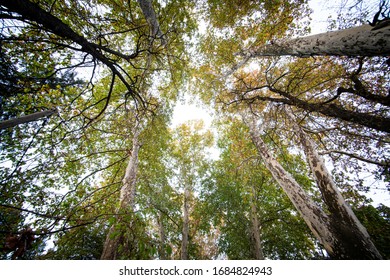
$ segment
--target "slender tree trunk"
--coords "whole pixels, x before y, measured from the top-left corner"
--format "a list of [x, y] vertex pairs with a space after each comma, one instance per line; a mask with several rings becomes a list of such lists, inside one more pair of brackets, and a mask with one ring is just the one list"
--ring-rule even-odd
[[249, 51], [249, 56], [253, 57], [262, 56], [307, 56], [324, 55], [347, 56], [386, 56], [390, 55], [390, 26], [386, 26], [382, 28], [374, 28], [369, 25], [363, 25], [357, 27], [336, 31], [329, 32], [293, 39], [276, 41], [270, 44], [265, 45]]
[[336, 250], [341, 250], [336, 254], [343, 258], [360, 259], [380, 259], [382, 258], [372, 241], [367, 231], [357, 218], [350, 207], [344, 199], [334, 182], [332, 177], [327, 168], [322, 158], [317, 152], [314, 143], [298, 124], [293, 114], [286, 108], [286, 113], [290, 120], [294, 129], [298, 134], [299, 139], [311, 169], [321, 193], [324, 201], [328, 209], [334, 230], [343, 246], [339, 246]]
[[[139, 135], [140, 131], [136, 127], [133, 139], [132, 151], [130, 157], [123, 180], [123, 185], [121, 189], [120, 196], [120, 201], [119, 206], [116, 212], [118, 214], [117, 220], [117, 224], [121, 223], [122, 214], [128, 213], [133, 214], [135, 205], [136, 186], [138, 163], [138, 158], [139, 150], [141, 146], [139, 139]], [[120, 256], [118, 251], [120, 243], [123, 238], [121, 234], [115, 234], [116, 228], [116, 224], [111, 226], [111, 227], [107, 235], [105, 242], [101, 259], [111, 260], [115, 260]]]
[[257, 214], [257, 210], [255, 196], [255, 189], [253, 185], [252, 187], [251, 202], [251, 211], [252, 229], [252, 233], [254, 241], [254, 255], [255, 259], [259, 260], [263, 260], [265, 258], [264, 257], [261, 244], [260, 235], [260, 224], [258, 220]]
[[159, 232], [159, 240], [160, 244], [159, 245], [159, 258], [162, 260], [166, 260], [167, 258], [167, 256], [165, 248], [166, 238], [163, 222], [163, 214], [164, 213], [160, 212], [159, 213], [157, 220]]
[[44, 117], [48, 117], [52, 115], [57, 113], [57, 108], [49, 110], [38, 112], [23, 116], [8, 120], [2, 121], [0, 123], [0, 130], [16, 126], [20, 124], [36, 121]]
[[273, 177], [279, 184], [303, 218], [309, 228], [323, 246], [330, 256], [335, 259], [361, 259], [376, 258], [372, 255], [357, 256], [354, 252], [350, 252], [350, 244], [346, 244], [344, 240], [349, 238], [347, 237], [340, 239], [338, 228], [339, 227], [334, 225], [335, 220], [331, 218], [316, 204], [313, 201], [295, 180], [279, 163], [273, 156], [264, 142], [261, 138], [255, 122], [246, 116], [242, 116], [249, 127], [252, 140], [256, 147], [259, 154], [263, 160], [266, 167], [271, 173]]
[[189, 233], [189, 210], [190, 190], [189, 188], [186, 184], [184, 191], [183, 213], [183, 223], [182, 234], [181, 255], [181, 259], [183, 260], [187, 260], [188, 258], [188, 253]]

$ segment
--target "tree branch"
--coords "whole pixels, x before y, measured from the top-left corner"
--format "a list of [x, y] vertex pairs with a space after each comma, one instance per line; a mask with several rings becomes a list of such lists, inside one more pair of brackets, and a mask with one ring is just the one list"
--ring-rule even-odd
[[390, 164], [390, 163], [383, 161], [377, 161], [370, 159], [364, 158], [358, 155], [351, 153], [343, 151], [335, 150], [328, 150], [321, 152], [318, 154], [323, 155], [335, 153], [344, 155], [357, 159], [357, 160], [372, 164], [384, 167], [388, 167]]
[[53, 109], [47, 110], [40, 112], [38, 112], [23, 116], [3, 121], [0, 122], [0, 130], [16, 126], [20, 124], [36, 121], [44, 117], [49, 117], [52, 115], [57, 113], [57, 109], [55, 108]]
[[274, 88], [276, 87], [268, 86], [269, 90], [282, 96], [289, 100], [288, 101], [284, 99], [277, 99], [278, 101], [288, 105], [292, 105], [300, 108], [310, 112], [317, 112], [327, 116], [332, 117], [364, 126], [370, 128], [385, 132], [390, 132], [390, 118], [372, 115], [368, 113], [358, 112], [353, 111], [345, 109], [340, 106], [335, 104], [313, 103], [308, 102], [300, 99], [284, 91]]
[[[2, 0], [1, 4], [11, 12], [19, 13], [25, 19], [38, 23], [51, 32], [60, 37], [74, 42], [81, 46], [82, 51], [90, 55], [108, 67], [114, 75], [118, 77], [126, 87], [132, 97], [144, 106], [144, 102], [142, 98], [126, 80], [117, 68], [117, 64], [100, 52], [102, 49], [107, 52], [118, 55], [118, 52], [110, 50], [107, 48], [90, 42], [84, 37], [78, 34], [62, 21], [58, 18], [47, 12], [37, 5], [26, 0]], [[128, 56], [122, 55], [119, 57], [129, 59], [134, 57], [139, 53]]]

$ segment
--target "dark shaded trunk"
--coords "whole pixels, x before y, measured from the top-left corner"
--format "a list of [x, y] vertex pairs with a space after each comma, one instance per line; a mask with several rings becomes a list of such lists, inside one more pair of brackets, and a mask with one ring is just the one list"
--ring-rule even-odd
[[250, 103], [254, 101], [254, 100], [267, 101], [278, 103], [282, 103], [287, 105], [291, 105], [302, 109], [309, 112], [317, 112], [329, 117], [331, 117], [346, 121], [357, 124], [380, 131], [386, 132], [390, 132], [390, 119], [385, 117], [377, 116], [367, 113], [351, 111], [344, 108], [340, 106], [335, 104], [319, 103], [312, 103], [305, 101], [293, 96], [285, 91], [274, 88], [275, 87], [268, 86], [267, 88], [271, 91], [280, 95], [285, 98], [276, 98], [265, 96], [257, 96], [250, 98], [239, 100], [240, 101], [245, 101]]
[[42, 118], [51, 116], [52, 115], [57, 113], [57, 109], [50, 109], [52, 110], [48, 110], [31, 114], [8, 120], [2, 121], [0, 123], [0, 130], [16, 126], [20, 124], [36, 121]]
[[333, 104], [313, 104], [300, 100], [296, 99], [292, 101], [292, 105], [311, 112], [318, 112], [322, 114], [330, 117], [334, 117], [339, 119], [364, 126], [370, 128], [377, 130], [386, 132], [390, 132], [390, 119], [385, 117], [376, 116], [366, 113], [350, 111], [343, 108], [337, 105]]

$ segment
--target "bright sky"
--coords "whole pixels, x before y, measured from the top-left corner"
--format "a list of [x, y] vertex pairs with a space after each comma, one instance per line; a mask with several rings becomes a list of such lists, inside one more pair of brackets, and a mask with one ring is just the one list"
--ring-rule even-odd
[[212, 120], [212, 116], [203, 108], [199, 105], [195, 104], [198, 102], [191, 102], [195, 97], [187, 95], [186, 94], [184, 102], [177, 102], [173, 114], [172, 123], [172, 127], [174, 127], [190, 120], [195, 120], [202, 119], [204, 122], [206, 127], [210, 127]]

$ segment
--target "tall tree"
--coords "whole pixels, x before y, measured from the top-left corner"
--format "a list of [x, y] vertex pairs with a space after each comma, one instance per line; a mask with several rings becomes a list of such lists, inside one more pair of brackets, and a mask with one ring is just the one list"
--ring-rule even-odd
[[[344, 232], [340, 235], [338, 228], [340, 221], [332, 220], [333, 216], [327, 215], [325, 211], [315, 204], [308, 194], [302, 188], [278, 162], [270, 152], [267, 146], [261, 138], [256, 122], [253, 118], [251, 119], [246, 115], [242, 116], [249, 127], [251, 132], [251, 137], [259, 153], [268, 169], [274, 178], [284, 190], [296, 208], [300, 213], [311, 230], [325, 248], [331, 257], [337, 259], [381, 259], [381, 256], [372, 243], [365, 229], [357, 221], [357, 232], [358, 238], [343, 240], [344, 236], [352, 234], [353, 230], [349, 233], [352, 228], [343, 227]], [[321, 190], [327, 194], [338, 194], [337, 190], [330, 191]], [[348, 208], [348, 222], [350, 216], [354, 216]], [[337, 214], [340, 218], [340, 213]], [[317, 167], [318, 163], [314, 166]]]
[[[344, 252], [336, 253], [336, 255], [347, 256], [354, 258], [369, 256], [375, 258], [381, 258], [380, 254], [371, 240], [367, 231], [357, 218], [350, 207], [346, 202], [335, 184], [332, 177], [327, 168], [323, 159], [318, 154], [312, 141], [297, 123], [297, 121], [289, 109], [286, 108], [286, 113], [290, 119], [295, 132], [298, 134], [298, 137], [318, 186], [322, 194], [323, 200], [327, 206], [327, 210], [331, 213], [330, 218], [331, 216], [332, 223], [339, 240], [344, 242], [342, 244], [350, 244], [348, 249], [344, 249]], [[343, 249], [341, 245], [337, 249]], [[347, 236], [349, 237], [344, 240], [343, 239]]]
[[[116, 211], [118, 218], [118, 222], [111, 227], [107, 235], [102, 254], [101, 259], [116, 259], [121, 256], [118, 251], [121, 244], [124, 242], [122, 233], [114, 234], [118, 227], [121, 223], [121, 216], [130, 216], [135, 210], [135, 201], [137, 177], [138, 165], [139, 152], [141, 145], [139, 137], [141, 130], [140, 123], [136, 120], [133, 130], [132, 144], [132, 148], [130, 151], [131, 154], [129, 160], [123, 179], [123, 186], [121, 187], [120, 194], [119, 205]], [[132, 220], [126, 219], [128, 224]]]
[[[274, 181], [271, 175], [262, 163], [258, 155], [255, 147], [251, 141], [249, 131], [238, 118], [225, 116], [220, 118], [218, 146], [221, 151], [220, 157], [214, 164], [210, 178], [205, 181], [201, 196], [207, 205], [208, 212], [203, 215], [204, 223], [211, 223], [219, 232], [217, 256], [226, 256], [230, 259], [252, 259], [261, 258], [261, 251], [266, 259], [298, 259], [317, 258], [314, 243], [313, 237], [287, 197]], [[313, 193], [312, 184], [305, 171], [303, 161], [297, 156], [292, 155], [285, 149], [277, 149], [283, 151], [278, 156], [286, 168], [291, 172], [304, 189]], [[267, 140], [268, 144], [277, 143], [281, 140], [275, 138]], [[259, 227], [255, 227], [256, 220]]]
[[172, 155], [175, 162], [174, 168], [177, 169], [177, 182], [183, 193], [183, 201], [182, 234], [180, 258], [185, 260], [190, 258], [189, 245], [190, 247], [190, 218], [193, 206], [195, 202], [194, 193], [199, 182], [206, 172], [207, 163], [205, 158], [206, 154], [206, 148], [212, 146], [213, 136], [210, 130], [203, 131], [204, 127], [203, 121], [193, 121], [178, 127], [174, 133]]

